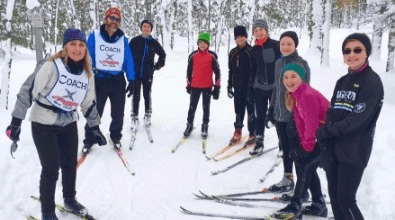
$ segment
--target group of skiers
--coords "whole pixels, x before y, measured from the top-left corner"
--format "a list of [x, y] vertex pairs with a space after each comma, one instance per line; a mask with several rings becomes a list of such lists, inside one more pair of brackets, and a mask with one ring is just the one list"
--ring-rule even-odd
[[[264, 150], [264, 131], [270, 122], [275, 125], [279, 139], [280, 153], [283, 159], [284, 174], [282, 180], [268, 189], [273, 192], [285, 192], [293, 190], [293, 194], [283, 194], [290, 204], [275, 213], [274, 217], [290, 213], [297, 219], [302, 219], [303, 214], [327, 216], [327, 209], [316, 170], [321, 165], [327, 173], [329, 194], [335, 220], [364, 219], [355, 201], [356, 193], [371, 153], [375, 126], [383, 102], [383, 88], [380, 78], [369, 66], [368, 60], [371, 50], [370, 40], [365, 34], [355, 33], [346, 38], [342, 46], [344, 61], [349, 67], [349, 73], [339, 79], [330, 102], [309, 85], [311, 76], [308, 63], [297, 54], [298, 36], [294, 31], [283, 32], [279, 41], [270, 39], [268, 23], [262, 19], [253, 20], [252, 31], [255, 46], [247, 44], [248, 35], [245, 26], [235, 26], [234, 31], [236, 46], [229, 54], [229, 75], [227, 91], [228, 98], [233, 98], [236, 117], [231, 143], [241, 141], [244, 116], [247, 108], [249, 138], [246, 143], [254, 147], [250, 154], [255, 156]], [[85, 127], [85, 138], [82, 153], [87, 154], [95, 143], [104, 146], [107, 142], [99, 127], [107, 97], [111, 103], [111, 114], [110, 137], [115, 148], [120, 149], [124, 114], [125, 96], [133, 95], [132, 108], [132, 126], [138, 126], [140, 91], [142, 86], [145, 103], [144, 123], [151, 124], [151, 90], [154, 72], [165, 65], [166, 54], [161, 46], [150, 34], [154, 23], [148, 19], [141, 22], [141, 35], [134, 38], [129, 43], [120, 27], [122, 17], [121, 10], [116, 7], [109, 7], [103, 15], [104, 22], [100, 29], [92, 31], [87, 40], [79, 29], [68, 28], [63, 35], [63, 50], [40, 62], [21, 88], [12, 116], [12, 121], [5, 131], [13, 142], [19, 141], [21, 123], [28, 109], [33, 105], [30, 115], [33, 139], [38, 152], [42, 167], [40, 183], [40, 197], [42, 204], [42, 220], [56, 220], [54, 196], [59, 167], [62, 169], [63, 194], [65, 207], [78, 214], [87, 214], [88, 210], [75, 199], [76, 166], [78, 149], [77, 114], [76, 110], [79, 105], [87, 123]], [[203, 112], [202, 137], [207, 139], [211, 97], [219, 99], [221, 75], [216, 53], [209, 50], [210, 34], [200, 32], [197, 43], [198, 49], [189, 55], [187, 71], [187, 91], [190, 96], [190, 103], [184, 136], [188, 137], [193, 129], [194, 116], [199, 99], [203, 96]], [[308, 195], [308, 188], [313, 196], [311, 205], [301, 208]], [[295, 163], [297, 178], [296, 185], [293, 180], [293, 163]], [[153, 61], [156, 53], [159, 57], [158, 62]]]
[[[125, 95], [133, 96], [132, 107], [132, 121], [138, 124], [138, 111], [141, 86], [142, 84], [145, 103], [145, 121], [150, 122], [151, 112], [151, 88], [154, 71], [162, 68], [165, 64], [166, 55], [162, 47], [150, 34], [153, 28], [153, 22], [149, 20], [143, 20], [140, 25], [141, 35], [134, 38], [129, 43], [120, 27], [122, 16], [121, 10], [117, 7], [109, 7], [103, 14], [103, 25], [97, 30], [93, 30], [87, 40], [85, 35], [81, 30], [70, 28], [66, 30], [63, 36], [63, 49], [57, 53], [39, 62], [35, 70], [22, 85], [13, 111], [11, 124], [6, 129], [7, 136], [15, 143], [19, 140], [21, 129], [21, 122], [25, 117], [28, 109], [33, 105], [30, 115], [33, 139], [38, 152], [42, 168], [40, 182], [40, 193], [42, 220], [58, 220], [55, 211], [55, 190], [59, 167], [62, 169], [62, 179], [64, 203], [65, 208], [81, 216], [87, 215], [88, 210], [76, 200], [76, 169], [78, 146], [78, 139], [77, 122], [78, 118], [77, 107], [80, 106], [83, 114], [87, 121], [85, 128], [85, 136], [82, 154], [87, 154], [95, 143], [106, 146], [107, 142], [99, 127], [100, 122], [107, 99], [110, 99], [111, 111], [110, 138], [115, 148], [120, 149], [124, 114]], [[155, 53], [160, 57], [156, 63], [154, 59]], [[127, 87], [124, 72], [128, 81]]]

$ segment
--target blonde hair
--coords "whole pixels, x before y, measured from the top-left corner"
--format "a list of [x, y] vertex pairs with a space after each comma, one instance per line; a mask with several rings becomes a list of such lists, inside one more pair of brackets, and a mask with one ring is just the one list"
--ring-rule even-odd
[[292, 109], [294, 105], [293, 97], [291, 96], [289, 91], [286, 91], [285, 96], [285, 105], [288, 111], [292, 112]]
[[[82, 60], [83, 64], [83, 68], [89, 79], [92, 75], [92, 72], [91, 63], [87, 47], [85, 47], [86, 51], [85, 55]], [[66, 65], [68, 61], [69, 57], [68, 59], [67, 50], [65, 46], [63, 49], [50, 57], [49, 60], [52, 61], [59, 58], [62, 58], [65, 64]]]

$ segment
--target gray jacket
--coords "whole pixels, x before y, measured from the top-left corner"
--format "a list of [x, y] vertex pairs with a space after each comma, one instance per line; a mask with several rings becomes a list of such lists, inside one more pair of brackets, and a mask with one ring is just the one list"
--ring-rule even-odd
[[305, 72], [305, 78], [304, 82], [310, 84], [310, 69], [307, 62], [303, 58], [298, 55], [297, 50], [289, 56], [284, 57], [284, 56], [277, 60], [275, 64], [275, 79], [274, 88], [272, 93], [272, 97], [270, 103], [270, 107], [274, 107], [273, 117], [276, 121], [281, 122], [288, 122], [292, 120], [292, 113], [288, 111], [285, 105], [285, 97], [286, 89], [283, 83], [283, 74], [282, 69], [286, 64], [290, 63], [294, 63], [304, 68]]
[[[32, 106], [33, 102], [38, 100], [41, 103], [45, 105], [52, 106], [45, 97], [51, 90], [57, 79], [56, 68], [54, 62], [47, 59], [39, 62], [35, 70], [27, 79], [23, 84], [17, 96], [17, 100], [11, 116], [24, 120], [28, 109]], [[41, 106], [36, 103], [34, 103], [30, 113], [30, 121], [46, 125], [54, 125], [63, 127], [78, 120], [78, 113], [75, 111], [64, 113], [57, 113], [47, 108]], [[95, 93], [94, 79], [93, 75], [89, 78], [87, 91], [83, 101], [80, 105], [81, 110], [88, 123], [89, 128], [100, 124], [100, 117], [97, 111], [95, 103], [96, 98]]]

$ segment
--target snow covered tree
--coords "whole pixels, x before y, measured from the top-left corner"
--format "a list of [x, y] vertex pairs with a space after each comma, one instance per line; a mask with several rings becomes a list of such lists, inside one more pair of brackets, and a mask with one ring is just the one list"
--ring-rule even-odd
[[331, 23], [332, 5], [332, 1], [330, 0], [325, 0], [325, 18], [322, 30], [323, 32], [323, 44], [322, 49], [321, 64], [324, 66], [329, 67], [329, 45], [330, 31]]

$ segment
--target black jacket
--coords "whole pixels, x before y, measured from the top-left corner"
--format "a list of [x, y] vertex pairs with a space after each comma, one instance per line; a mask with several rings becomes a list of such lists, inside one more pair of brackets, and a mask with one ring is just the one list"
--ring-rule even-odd
[[229, 71], [228, 83], [228, 87], [233, 88], [247, 87], [250, 83], [253, 69], [252, 60], [253, 59], [252, 54], [252, 47], [247, 42], [244, 48], [235, 47], [231, 50], [229, 54], [229, 59], [228, 63]]
[[[129, 42], [129, 46], [131, 50], [134, 59], [135, 71], [135, 75], [136, 79], [147, 79], [152, 77], [155, 70], [159, 70], [161, 68], [165, 65], [166, 54], [162, 47], [157, 40], [155, 40], [150, 34], [147, 38], [143, 38], [141, 34], [140, 36], [135, 37]], [[160, 55], [158, 60], [154, 65], [154, 61], [155, 54]]]
[[364, 167], [367, 165], [371, 154], [376, 122], [380, 113], [383, 101], [384, 93], [383, 86], [380, 77], [368, 65], [365, 69], [358, 73], [350, 73], [342, 77], [337, 81], [331, 102], [331, 105], [327, 112], [325, 128], [330, 135], [334, 137], [334, 156], [339, 162]]
[[260, 89], [265, 90], [269, 90], [273, 89], [274, 85], [274, 80], [275, 64], [276, 60], [281, 57], [281, 53], [279, 49], [279, 42], [275, 40], [269, 39], [261, 46], [255, 45], [252, 49], [254, 60], [253, 58], [253, 63], [254, 69], [252, 79], [252, 83], [254, 83], [254, 87]]

